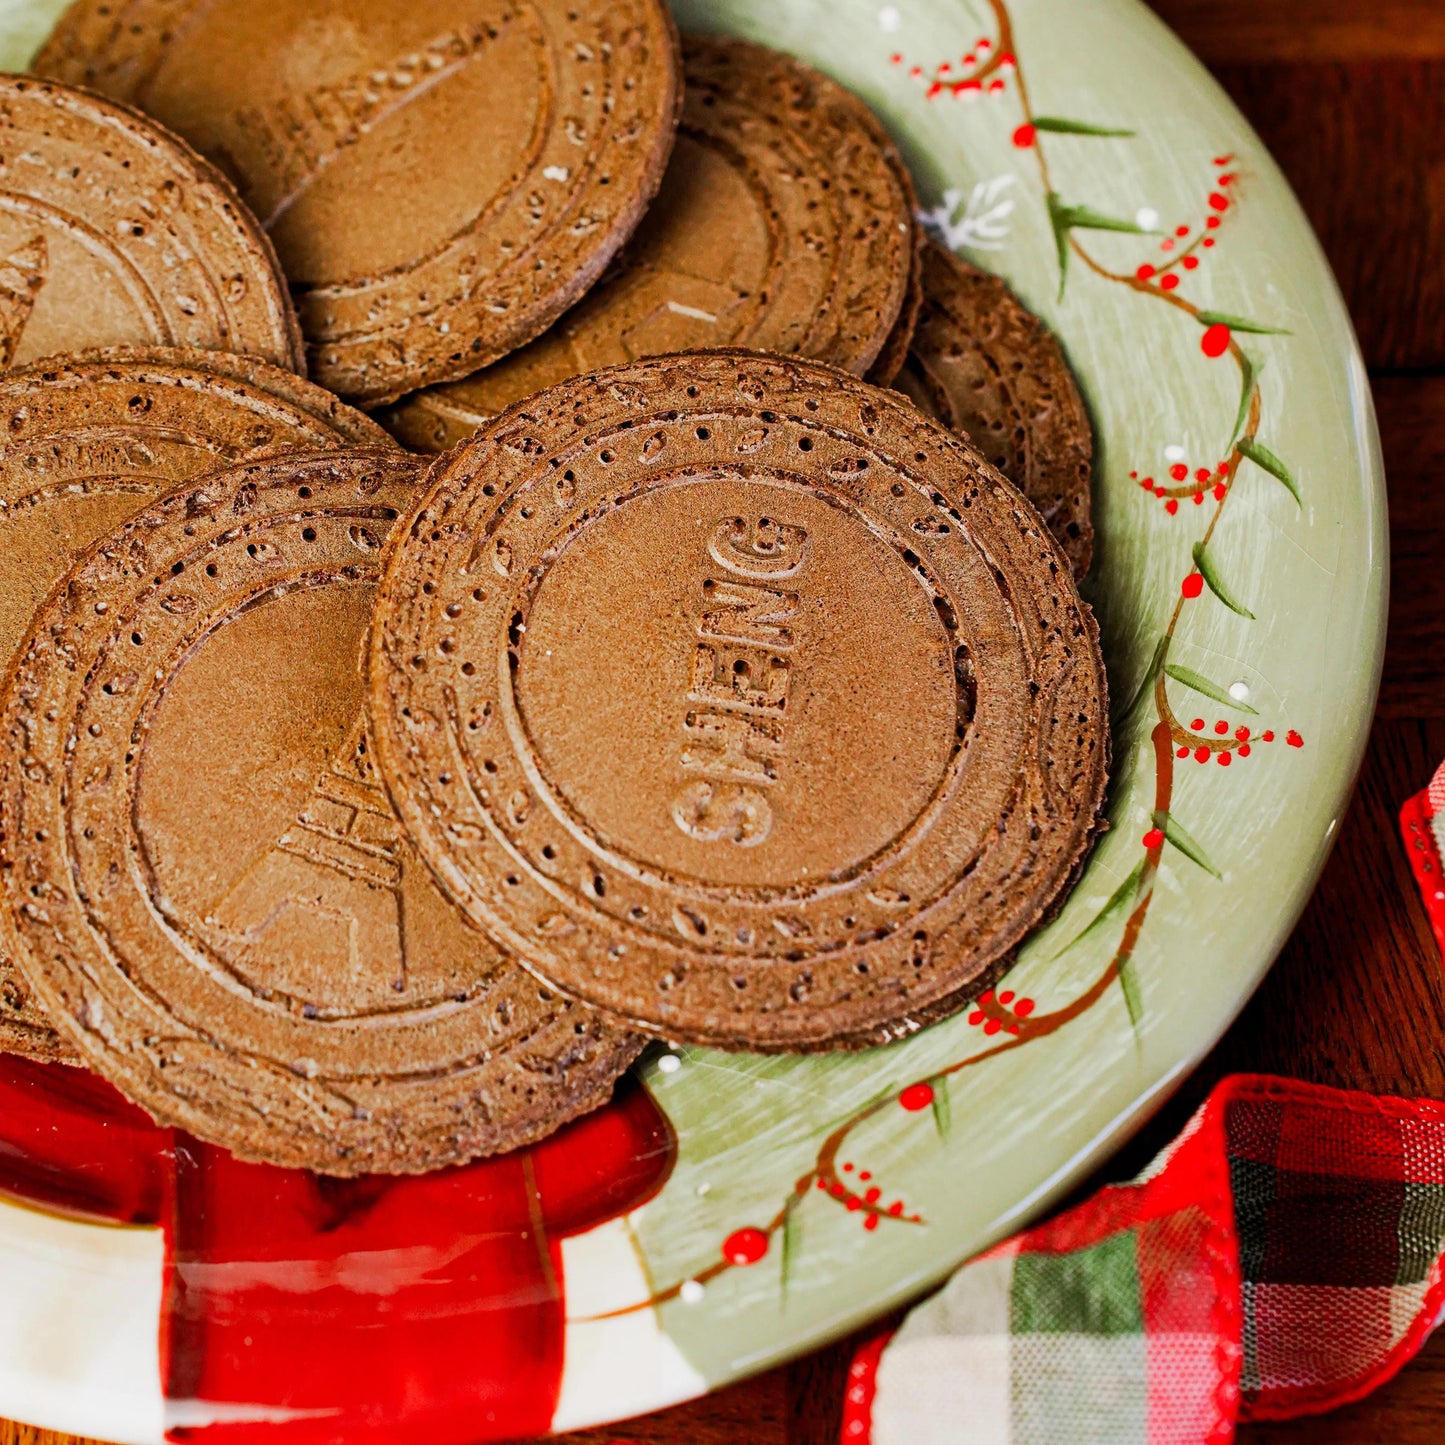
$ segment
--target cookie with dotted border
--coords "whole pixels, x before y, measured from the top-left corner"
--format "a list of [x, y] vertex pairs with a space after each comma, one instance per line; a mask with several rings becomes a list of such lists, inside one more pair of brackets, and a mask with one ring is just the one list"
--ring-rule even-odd
[[532, 1141], [606, 1099], [641, 1041], [543, 986], [464, 922], [411, 849], [372, 773], [358, 666], [387, 530], [411, 500], [422, 465], [398, 452], [290, 453], [210, 475], [153, 505], [101, 541], [76, 568], [37, 619], [0, 712], [0, 865], [11, 945], [47, 1014], [83, 1061], [159, 1119], [249, 1158], [328, 1173], [419, 1172]]
[[927, 413], [972, 441], [1037, 507], [1066, 552], [1077, 579], [1086, 575], [1092, 558], [1093, 530], [1091, 517], [1093, 434], [1086, 407], [1058, 340], [1016, 297], [1002, 278], [972, 266], [930, 238], [924, 248], [924, 300], [906, 364], [893, 383]]
[[94, 94], [23, 76], [0, 76], [0, 369], [88, 347], [127, 343], [249, 352], [296, 370], [304, 365], [300, 334], [270, 243], [226, 179], [178, 138], [137, 112]]
[[911, 298], [913, 186], [893, 144], [866, 106], [837, 83], [790, 56], [739, 40], [684, 36], [685, 101], [672, 160], [650, 211], [608, 275], [541, 338], [473, 376], [407, 397], [385, 415], [386, 425], [409, 447], [438, 453], [463, 439], [515, 401], [576, 375], [644, 357], [706, 347], [741, 346], [821, 359], [861, 375], [873, 367], [893, 377], [904, 357], [918, 302]]
[[[193, 349], [117, 348], [47, 362], [0, 376], [0, 632], [0, 677], [6, 676], [38, 607], [89, 546], [117, 524], [189, 479], [208, 471], [288, 447], [319, 448], [373, 440], [388, 448], [396, 446], [373, 422], [294, 374], [250, 357]], [[29, 989], [0, 950], [0, 1048], [42, 1058], [74, 1057], [31, 1000]]]
[[246, 354], [179, 348], [120, 346], [108, 348], [91, 348], [65, 358], [67, 362], [100, 362], [132, 367], [181, 365], [206, 372], [213, 376], [243, 382], [315, 418], [348, 444], [365, 447], [395, 448], [400, 444], [374, 419], [346, 403], [331, 392], [295, 373]]
[[38, 70], [129, 101], [173, 127], [230, 174], [276, 244], [299, 310], [313, 376], [340, 395], [369, 406], [488, 365], [540, 333], [593, 283], [639, 221], [664, 174], [682, 95], [676, 31], [664, 0], [436, 0], [407, 6], [383, 0], [131, 0], [119, 14], [109, 0], [77, 0], [34, 62]]
[[727, 1048], [803, 1050], [896, 1038], [956, 1001], [1047, 915], [1094, 836], [1108, 762], [1106, 686], [1094, 620], [1038, 513], [975, 450], [896, 395], [816, 364], [737, 351], [665, 357], [577, 379], [519, 404], [433, 467], [427, 497], [393, 542], [379, 598], [369, 657], [369, 699], [380, 773], [412, 837], [458, 903], [538, 974], [570, 994], [669, 1037]]

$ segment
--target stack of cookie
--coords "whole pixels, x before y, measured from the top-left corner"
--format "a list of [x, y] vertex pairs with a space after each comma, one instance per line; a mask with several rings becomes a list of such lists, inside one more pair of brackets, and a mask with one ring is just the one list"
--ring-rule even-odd
[[1004, 287], [916, 235], [911, 181], [893, 144], [861, 101], [793, 59], [732, 39], [678, 39], [661, 0], [538, 0], [483, 21], [452, 0], [186, 5], [78, 0], [25, 77], [0, 78], [0, 362], [0, 667], [0, 1046], [95, 1069], [157, 1118], [252, 1158], [336, 1174], [427, 1170], [531, 1142], [602, 1101], [651, 1035], [733, 1050], [804, 1051], [884, 1045], [955, 1011], [1002, 972], [1021, 941], [1057, 909], [1098, 828], [1108, 759], [1106, 689], [1095, 624], [1075, 585], [1091, 555], [1089, 422], [1058, 344]]

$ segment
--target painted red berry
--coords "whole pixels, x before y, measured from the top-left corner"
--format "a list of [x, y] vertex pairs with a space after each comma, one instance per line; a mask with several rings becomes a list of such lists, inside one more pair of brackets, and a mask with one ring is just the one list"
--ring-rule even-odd
[[1177, 514], [1178, 508], [1178, 503], [1176, 499], [1171, 498], [1166, 501], [1165, 506], [1166, 511], [1171, 515]]
[[992, 93], [1002, 92], [1005, 88], [1005, 83], [1002, 79], [996, 78], [990, 81], [988, 89]]
[[1191, 725], [1193, 731], [1201, 731], [1205, 726], [1205, 720], [1201, 718], [1195, 718]]
[[1261, 736], [1261, 740], [1266, 743], [1269, 743], [1273, 741], [1275, 737], [1273, 730], [1266, 730]]
[[1195, 749], [1195, 761], [1201, 764], [1207, 762], [1211, 754], [1211, 750], [1205, 746], [1200, 746]]
[[[977, 41], [974, 48], [979, 51], [989, 51], [992, 47], [992, 42], [990, 38], [986, 37], [980, 37]], [[1219, 165], [1227, 164], [1232, 156], [1216, 163]]]
[[1219, 216], [1211, 216], [1206, 219], [1206, 227], [1210, 229], [1217, 229], [1221, 223]]
[[901, 53], [894, 53], [890, 58], [891, 63], [894, 65], [899, 65], [903, 62], [903, 57]]
[[876, 1214], [868, 1214], [863, 1221], [863, 1227], [870, 1232], [877, 1229], [880, 1217]]
[[1016, 996], [1013, 990], [1003, 990], [998, 996], [999, 1003], [1005, 1006], [1010, 1005], [1014, 1000]]
[[1156, 268], [1151, 264], [1146, 262], [1140, 265], [1136, 271], [1136, 278], [1142, 282], [1148, 282], [1156, 273]]
[[1199, 467], [1195, 473], [1195, 479], [1201, 485], [1206, 483], [1211, 480], [1212, 475], [1211, 471], [1205, 467]]
[[1231, 752], [1224, 751], [1217, 754], [1217, 761], [1222, 766], [1229, 766], [1232, 760]]
[[1152, 477], [1145, 477], [1140, 483], [1141, 487], [1148, 492], [1154, 491], [1154, 483]]
[[723, 1246], [723, 1256], [730, 1263], [737, 1266], [746, 1266], [755, 1264], [765, 1256], [768, 1250], [768, 1236], [761, 1230], [754, 1227], [745, 1227], [729, 1235]]
[[1217, 212], [1222, 213], [1227, 210], [1229, 203], [1228, 199], [1222, 194], [1218, 192], [1213, 192], [1208, 198], [1208, 203], [1211, 209]]
[[1192, 255], [1187, 255], [1182, 258], [1181, 263], [1184, 269], [1192, 271], [1198, 267], [1199, 261], [1197, 257]]
[[1004, 52], [999, 55], [997, 64], [1001, 67], [1013, 67], [1016, 63], [1014, 55], [1009, 52]]
[[1015, 1006], [1015, 1013], [1018, 1018], [1026, 1018], [1034, 1011], [1035, 1003], [1033, 999], [1025, 997], [1019, 1000]]
[[1240, 725], [1235, 731], [1235, 739], [1241, 742], [1248, 742], [1251, 735], [1250, 729], [1246, 726]]
[[976, 1026], [982, 1023], [986, 1016], [981, 1009], [976, 1009], [968, 1015], [967, 1022], [972, 1026]]
[[1190, 750], [1187, 746], [1182, 746], [1177, 749], [1177, 757], [1181, 759], [1188, 758]]
[[1304, 744], [1302, 736], [1296, 731], [1292, 729], [1287, 732], [1286, 741], [1289, 746], [1296, 748], [1302, 748]]
[[1222, 502], [1227, 495], [1228, 489], [1226, 483], [1220, 482], [1213, 488], [1213, 494], [1216, 501]]
[[1002, 1029], [1003, 1025], [1002, 1021], [996, 1018], [991, 1018], [983, 1025], [983, 1031], [985, 1035], [992, 1036], [998, 1033]]
[[1179, 279], [1177, 275], [1173, 273], [1169, 273], [1162, 277], [1160, 282], [1161, 290], [1170, 291], [1178, 287]]
[[1142, 837], [1142, 845], [1149, 850], [1153, 850], [1163, 846], [1165, 839], [1163, 831], [1157, 828], [1152, 828]]
[[1226, 720], [1218, 720], [1215, 725], [1215, 732], [1220, 735], [1226, 734], [1229, 730], [1229, 726]]
[[904, 1109], [914, 1113], [927, 1108], [932, 1104], [934, 1097], [933, 1088], [927, 1083], [915, 1083], [905, 1088], [899, 1095], [899, 1102]]
[[1012, 137], [1013, 143], [1016, 147], [1025, 149], [1033, 146], [1036, 138], [1036, 129], [1031, 123], [1024, 123], [1014, 131]]
[[1192, 600], [1197, 598], [1201, 595], [1203, 587], [1203, 579], [1201, 574], [1197, 572], [1192, 572], [1184, 579], [1181, 589], [1182, 595], [1186, 598]]
[[1166, 237], [1160, 244], [1160, 249], [1167, 252], [1173, 250], [1175, 246], [1174, 238], [1170, 237]]
[[1184, 463], [1180, 462], [1171, 466], [1170, 473], [1171, 477], [1177, 481], [1181, 481], [1185, 480], [1188, 474], [1188, 468]]
[[1240, 757], [1248, 757], [1251, 753], [1251, 746], [1247, 743], [1241, 743], [1237, 750]]
[[1193, 503], [1197, 506], [1202, 505], [1203, 501], [1203, 492], [1194, 492], [1192, 499]]
[[865, 1204], [873, 1204], [877, 1203], [881, 1196], [881, 1189], [876, 1186], [868, 1188], [863, 1197]]
[[1201, 348], [1205, 355], [1212, 358], [1220, 357], [1229, 349], [1231, 334], [1229, 327], [1222, 323], [1214, 323], [1205, 330], [1201, 339]]
[[1211, 237], [1206, 237], [1202, 240], [1201, 244], [1203, 248], [1208, 249], [1215, 247], [1215, 240]]

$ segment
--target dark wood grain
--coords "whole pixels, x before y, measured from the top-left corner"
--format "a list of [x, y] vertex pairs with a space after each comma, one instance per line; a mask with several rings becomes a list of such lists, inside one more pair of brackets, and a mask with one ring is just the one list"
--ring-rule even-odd
[[[1276, 156], [1320, 234], [1352, 312], [1374, 380], [1390, 489], [1393, 575], [1389, 641], [1377, 720], [1357, 792], [1316, 895], [1268, 979], [1217, 1049], [1145, 1131], [1099, 1177], [1126, 1177], [1169, 1139], [1219, 1076], [1234, 1070], [1278, 1072], [1334, 1085], [1445, 1098], [1445, 973], [1397, 839], [1395, 813], [1445, 755], [1445, 296], [1445, 0], [1154, 0], [1154, 7], [1213, 68]], [[565, 1438], [579, 1445], [631, 1440], [662, 1445], [836, 1445], [845, 1373], [853, 1342], [844, 1342], [785, 1368], [655, 1417]], [[1436, 1445], [1445, 1438], [1445, 1331], [1398, 1378], [1366, 1400], [1322, 1419], [1242, 1428], [1245, 1445]], [[73, 1439], [0, 1423], [0, 1445], [79, 1445]]]

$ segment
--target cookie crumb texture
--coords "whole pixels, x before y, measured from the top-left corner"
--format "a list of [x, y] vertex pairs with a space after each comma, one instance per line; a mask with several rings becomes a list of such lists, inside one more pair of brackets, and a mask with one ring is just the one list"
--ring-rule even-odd
[[1046, 915], [1091, 841], [1108, 766], [1105, 683], [1094, 621], [1037, 512], [973, 449], [898, 397], [829, 367], [737, 351], [662, 357], [572, 381], [514, 407], [443, 462], [387, 564], [372, 635], [369, 696], [381, 773], [417, 844], [469, 914], [561, 990], [671, 1038], [732, 1048], [802, 1050], [896, 1038], [989, 971]]
[[83, 561], [34, 626], [0, 717], [0, 862], [6, 895], [4, 950], [16, 956], [47, 1015], [79, 1058], [159, 1119], [252, 1159], [335, 1174], [423, 1171], [531, 1142], [604, 1101], [641, 1041], [540, 983], [464, 923], [410, 847], [374, 776], [358, 666], [385, 540], [397, 513], [411, 505], [421, 465], [397, 452], [294, 453], [212, 474], [142, 510]]
[[676, 31], [663, 0], [420, 0], [404, 7], [386, 0], [135, 0], [120, 23], [105, 0], [82, 0], [67, 11], [35, 63], [37, 71], [129, 101], [177, 131], [230, 175], [274, 242], [300, 313], [312, 375], [343, 396], [368, 406], [484, 366], [536, 336], [592, 284], [640, 219], [670, 155], [681, 97]]

